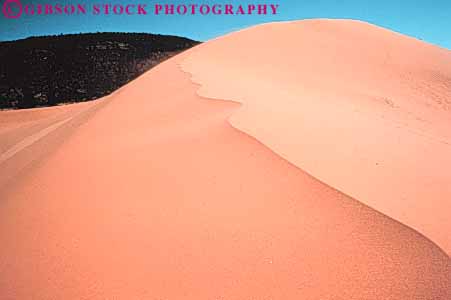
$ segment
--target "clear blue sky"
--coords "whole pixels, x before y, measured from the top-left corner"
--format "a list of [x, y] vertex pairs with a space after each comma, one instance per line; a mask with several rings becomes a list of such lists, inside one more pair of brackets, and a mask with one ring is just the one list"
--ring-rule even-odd
[[[255, 24], [273, 21], [293, 20], [309, 18], [349, 18], [363, 20], [451, 49], [451, 0], [283, 0], [270, 0], [266, 3], [280, 4], [279, 14], [274, 16], [157, 16], [150, 14], [146, 16], [94, 16], [90, 14], [78, 16], [23, 16], [18, 20], [7, 19], [0, 13], [0, 40], [10, 40], [33, 36], [64, 33], [95, 32], [100, 31], [141, 32], [169, 34], [184, 36], [203, 41], [239, 29]], [[29, 3], [91, 3], [145, 3], [149, 6], [159, 3], [187, 4], [192, 3], [228, 3], [235, 4], [264, 3], [264, 1], [249, 1], [231, 0], [227, 1], [195, 0], [188, 1], [178, 0], [170, 1], [164, 0], [21, 0], [22, 4]], [[5, 0], [0, 0], [2, 7]]]

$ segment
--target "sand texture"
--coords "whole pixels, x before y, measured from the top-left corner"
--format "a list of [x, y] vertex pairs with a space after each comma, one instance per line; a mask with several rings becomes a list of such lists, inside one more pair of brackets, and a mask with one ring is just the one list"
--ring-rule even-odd
[[[105, 99], [87, 104], [50, 109], [18, 112], [7, 121], [0, 121], [0, 146], [4, 160], [0, 164], [0, 224], [0, 300], [156, 299], [231, 300], [269, 299], [378, 300], [382, 299], [441, 300], [451, 299], [451, 264], [447, 254], [449, 223], [443, 216], [449, 205], [449, 153], [449, 116], [443, 99], [449, 98], [449, 52], [360, 23], [350, 22], [310, 21], [260, 26], [203, 44], [161, 64]], [[387, 49], [406, 52], [403, 60], [389, 59], [387, 65], [402, 64], [409, 69], [409, 78], [399, 83], [396, 74], [402, 67], [387, 68], [374, 62]], [[398, 106], [406, 105], [409, 109], [396, 109], [376, 97], [389, 97]], [[428, 86], [437, 98], [421, 96], [425, 91], [417, 82]], [[417, 48], [425, 56], [424, 61], [414, 54]], [[356, 65], [351, 69], [343, 69], [346, 62]], [[400, 201], [401, 190], [405, 190], [407, 199]], [[409, 54], [418, 59], [410, 65]], [[399, 88], [410, 83], [417, 88]], [[0, 112], [0, 120], [9, 112]]]
[[203, 96], [237, 101], [243, 103], [243, 107], [229, 120], [234, 127], [254, 137], [284, 158], [316, 178], [416, 230], [431, 239], [450, 254], [451, 246], [451, 52], [425, 43], [363, 22], [336, 20], [311, 20], [298, 22], [262, 25], [227, 36], [195, 48], [182, 66], [201, 86], [199, 93]]

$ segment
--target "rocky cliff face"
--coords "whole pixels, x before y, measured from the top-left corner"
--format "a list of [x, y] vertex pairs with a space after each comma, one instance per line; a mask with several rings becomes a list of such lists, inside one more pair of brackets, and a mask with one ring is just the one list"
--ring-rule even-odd
[[122, 33], [96, 33], [92, 34], [63, 35], [59, 36], [35, 37], [17, 41], [0, 43], [0, 109], [23, 108], [57, 105], [57, 104], [92, 100], [107, 95], [169, 57], [199, 43], [192, 40], [180, 37], [148, 34]]

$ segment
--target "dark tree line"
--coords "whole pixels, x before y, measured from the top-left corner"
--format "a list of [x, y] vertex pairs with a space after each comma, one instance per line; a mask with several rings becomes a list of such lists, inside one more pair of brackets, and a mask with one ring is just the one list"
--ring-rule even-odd
[[21, 40], [9, 42], [0, 42], [0, 109], [11, 108], [28, 108], [54, 105], [62, 103], [87, 101], [107, 95], [143, 73], [163, 60], [180, 51], [198, 44], [198, 42], [181, 37], [135, 33], [92, 33], [28, 38]]

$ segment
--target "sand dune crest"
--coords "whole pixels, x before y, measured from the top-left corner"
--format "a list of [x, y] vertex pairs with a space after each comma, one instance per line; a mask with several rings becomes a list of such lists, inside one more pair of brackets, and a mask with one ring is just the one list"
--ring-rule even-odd
[[[319, 181], [279, 156], [250, 135], [241, 132], [245, 116], [250, 129], [256, 128], [267, 136], [277, 133], [259, 125], [262, 117], [270, 124], [277, 124], [279, 110], [267, 115], [246, 112], [263, 106], [245, 103], [242, 107], [234, 103], [201, 98], [195, 93], [199, 89], [179, 67], [186, 62], [194, 69], [196, 54], [209, 48], [208, 44], [166, 61], [115, 93], [87, 118], [71, 126], [62, 125], [56, 135], [47, 135], [40, 141], [52, 148], [52, 152], [27, 171], [27, 175], [13, 178], [14, 183], [0, 188], [0, 299], [206, 299], [312, 299], [349, 300], [412, 299], [450, 299], [450, 257], [433, 243], [416, 232]], [[276, 90], [282, 91], [278, 102], [297, 99], [286, 89], [276, 89], [266, 77], [268, 96]], [[36, 142], [8, 160], [11, 165], [37, 150], [39, 146]], [[223, 53], [209, 50], [204, 54], [208, 62], [216, 61], [220, 66]], [[293, 110], [286, 104], [275, 106], [266, 97], [267, 110], [277, 107], [289, 117]], [[252, 78], [263, 87], [264, 73], [236, 80], [251, 87], [245, 78]], [[233, 92], [233, 81], [217, 74], [219, 80], [228, 85], [224, 91]], [[308, 122], [298, 118], [289, 129]], [[330, 97], [331, 109], [336, 107], [336, 98]], [[201, 74], [210, 66], [199, 63]], [[231, 69], [225, 69], [230, 76], [237, 76]], [[245, 66], [242, 72], [251, 72]], [[293, 68], [293, 77], [299, 72]]]
[[201, 85], [199, 94], [206, 97], [235, 100], [243, 103], [243, 108], [230, 119], [232, 125], [256, 138], [281, 156], [322, 181], [424, 234], [450, 253], [451, 243], [449, 210], [451, 211], [451, 110], [451, 52], [363, 22], [340, 20], [308, 20], [297, 22], [277, 23], [258, 26], [226, 36], [192, 49], [182, 65], [183, 69], [192, 74], [193, 80]]

